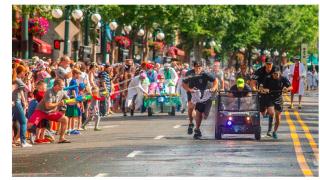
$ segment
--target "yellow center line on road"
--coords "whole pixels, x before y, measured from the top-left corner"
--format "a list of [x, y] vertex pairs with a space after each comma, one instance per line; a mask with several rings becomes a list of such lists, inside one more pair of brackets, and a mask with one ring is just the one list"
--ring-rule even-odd
[[296, 129], [294, 124], [290, 117], [289, 113], [290, 112], [286, 111], [284, 113], [286, 117], [286, 120], [289, 126], [290, 132], [294, 147], [296, 155], [297, 160], [301, 170], [305, 177], [306, 176], [313, 176], [313, 174], [308, 165], [306, 162], [301, 146], [301, 144], [299, 140], [298, 134], [296, 133]]
[[[317, 161], [319, 161], [319, 153], [318, 146], [314, 139], [313, 138], [312, 134], [311, 134], [309, 129], [308, 127], [301, 118], [299, 112], [296, 110], [294, 110], [294, 114], [296, 117], [299, 123], [304, 131], [304, 133], [309, 142], [309, 144], [312, 149], [314, 153], [314, 155]], [[286, 95], [285, 97], [287, 101], [289, 101], [289, 97]]]

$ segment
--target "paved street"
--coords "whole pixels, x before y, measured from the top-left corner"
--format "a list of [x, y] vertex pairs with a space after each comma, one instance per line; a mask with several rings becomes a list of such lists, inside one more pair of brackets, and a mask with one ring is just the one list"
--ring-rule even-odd
[[307, 92], [303, 99], [303, 110], [297, 110], [297, 104], [294, 110], [287, 110], [288, 104], [286, 103], [278, 135], [280, 139], [276, 140], [265, 136], [267, 128], [267, 120], [262, 120], [262, 141], [255, 141], [253, 135], [223, 135], [223, 140], [214, 140], [214, 125], [213, 111], [208, 119], [203, 122], [202, 128], [203, 140], [193, 140], [192, 136], [186, 133], [188, 123], [186, 114], [177, 113], [174, 117], [163, 114], [156, 114], [150, 118], [145, 114], [138, 114], [133, 117], [124, 117], [120, 115], [113, 115], [102, 120], [101, 125], [104, 131], [96, 132], [91, 128], [79, 135], [74, 135], [67, 137], [73, 142], [69, 144], [46, 144], [36, 145], [31, 148], [13, 148], [13, 159], [12, 172], [14, 177], [21, 176], [260, 176], [319, 176], [318, 162], [318, 93], [312, 92]]

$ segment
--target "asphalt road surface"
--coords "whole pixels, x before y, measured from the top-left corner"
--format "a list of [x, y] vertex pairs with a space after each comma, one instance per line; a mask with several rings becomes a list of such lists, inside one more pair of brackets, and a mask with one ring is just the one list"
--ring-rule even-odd
[[73, 142], [69, 144], [47, 144], [35, 145], [31, 148], [14, 147], [12, 151], [12, 177], [29, 176], [64, 176], [68, 177], [73, 176], [119, 176], [123, 177], [148, 176], [256, 176], [319, 176], [318, 157], [318, 118], [318, 92], [307, 92], [303, 99], [303, 108], [298, 111], [297, 106], [292, 110], [287, 110], [288, 104], [286, 103], [280, 127], [278, 133], [279, 139], [275, 140], [265, 136], [267, 128], [267, 121], [262, 119], [262, 137], [261, 141], [256, 141], [253, 135], [223, 135], [223, 140], [214, 140], [214, 120], [212, 111], [207, 120], [203, 121], [202, 128], [203, 140], [194, 140], [192, 135], [187, 135], [187, 115], [178, 113], [175, 117], [164, 114], [159, 114], [149, 117], [145, 114], [137, 114], [133, 117], [124, 117], [119, 114], [102, 119], [101, 125], [103, 131], [95, 132], [92, 128], [85, 131], [80, 135], [66, 136]]

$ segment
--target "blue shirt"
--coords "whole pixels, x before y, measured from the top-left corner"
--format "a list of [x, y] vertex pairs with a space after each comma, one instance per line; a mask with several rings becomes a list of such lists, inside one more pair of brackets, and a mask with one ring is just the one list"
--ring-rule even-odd
[[72, 79], [69, 84], [69, 88], [71, 86], [75, 86], [76, 84], [76, 87], [69, 89], [68, 93], [70, 97], [71, 96], [73, 95], [72, 91], [75, 91], [75, 96], [76, 98], [79, 94], [79, 86], [76, 79]]

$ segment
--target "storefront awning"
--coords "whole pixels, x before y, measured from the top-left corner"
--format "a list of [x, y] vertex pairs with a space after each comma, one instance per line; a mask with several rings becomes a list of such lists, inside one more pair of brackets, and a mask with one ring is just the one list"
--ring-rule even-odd
[[185, 56], [185, 52], [182, 50], [174, 46], [173, 46], [169, 48], [168, 51], [168, 56], [175, 58], [178, 56], [182, 56], [181, 57]]
[[52, 49], [51, 45], [42, 40], [35, 37], [33, 37], [33, 48], [36, 53], [50, 54], [52, 53]]

